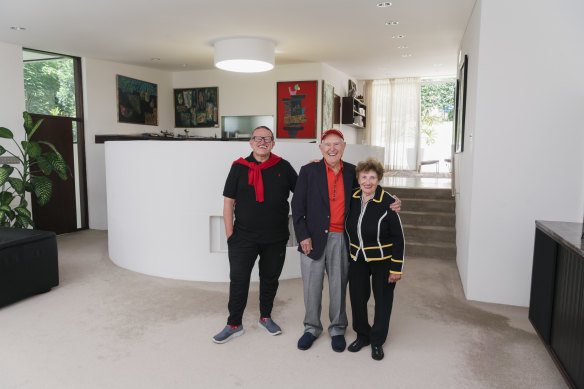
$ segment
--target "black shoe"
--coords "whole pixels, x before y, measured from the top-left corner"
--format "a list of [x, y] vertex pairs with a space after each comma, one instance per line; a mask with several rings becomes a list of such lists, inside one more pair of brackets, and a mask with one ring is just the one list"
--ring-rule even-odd
[[372, 358], [375, 360], [381, 360], [384, 358], [384, 354], [382, 346], [372, 346]]
[[344, 336], [345, 335], [335, 335], [337, 336], [332, 336], [332, 342], [331, 340], [332, 349], [336, 352], [342, 352], [345, 350], [346, 346], [346, 342]]
[[360, 351], [363, 347], [367, 346], [371, 343], [367, 340], [361, 339], [362, 338], [358, 338], [348, 346], [347, 350], [350, 352], [356, 352]]
[[298, 343], [298, 349], [302, 350], [306, 350], [310, 348], [316, 338], [314, 335], [308, 332], [305, 332], [299, 340]]

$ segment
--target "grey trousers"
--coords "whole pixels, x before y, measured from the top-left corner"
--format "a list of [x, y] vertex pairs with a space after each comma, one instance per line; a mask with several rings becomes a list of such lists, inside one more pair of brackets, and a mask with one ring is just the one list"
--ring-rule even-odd
[[324, 275], [326, 269], [329, 283], [329, 311], [330, 325], [327, 330], [331, 336], [344, 335], [348, 322], [346, 312], [346, 291], [349, 265], [344, 233], [329, 232], [326, 247], [322, 256], [318, 260], [314, 260], [301, 253], [301, 272], [303, 281], [304, 301], [306, 313], [304, 320], [305, 332], [309, 332], [317, 337], [322, 333], [323, 328], [320, 320]]

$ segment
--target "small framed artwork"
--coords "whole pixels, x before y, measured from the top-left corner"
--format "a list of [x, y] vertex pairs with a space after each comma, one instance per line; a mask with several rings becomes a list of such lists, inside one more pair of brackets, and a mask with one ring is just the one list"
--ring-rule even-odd
[[201, 88], [192, 88], [174, 89], [173, 95], [175, 115], [175, 127], [190, 128], [219, 127], [219, 122], [218, 87], [205, 87]]
[[464, 151], [464, 143], [465, 121], [466, 102], [467, 80], [468, 56], [465, 54], [464, 59], [459, 71], [459, 76], [457, 80], [455, 102], [455, 116], [454, 147], [455, 153], [459, 153]]
[[278, 138], [311, 139], [316, 139], [317, 101], [317, 89], [318, 81], [290, 81], [290, 82], [277, 82], [277, 110], [276, 133]]
[[350, 78], [348, 81], [348, 96], [351, 97], [355, 97], [356, 95], [356, 84]]
[[330, 84], [323, 80], [322, 85], [322, 124], [322, 131], [325, 131], [333, 127], [334, 98], [334, 87]]
[[158, 125], [157, 108], [157, 85], [152, 83], [135, 79], [120, 75], [117, 75], [117, 94], [118, 122], [147, 125]]

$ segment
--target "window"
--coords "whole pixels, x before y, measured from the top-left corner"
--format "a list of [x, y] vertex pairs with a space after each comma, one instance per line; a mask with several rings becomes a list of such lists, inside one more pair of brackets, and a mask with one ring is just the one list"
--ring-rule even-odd
[[451, 158], [451, 152], [452, 136], [454, 121], [454, 93], [456, 84], [456, 80], [452, 78], [445, 78], [435, 79], [428, 78], [422, 79], [421, 88], [421, 107], [420, 111], [421, 119], [420, 160], [440, 160], [440, 171], [448, 171], [448, 166], [444, 160]]
[[73, 58], [56, 54], [39, 52], [23, 49], [25, 98], [26, 110], [30, 113], [49, 115], [53, 116], [76, 117], [75, 81], [74, 72], [74, 62]]

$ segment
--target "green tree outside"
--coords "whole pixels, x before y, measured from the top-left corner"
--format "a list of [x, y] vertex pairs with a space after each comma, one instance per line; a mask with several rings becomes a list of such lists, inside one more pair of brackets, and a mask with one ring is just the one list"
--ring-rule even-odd
[[456, 82], [452, 79], [441, 81], [431, 80], [427, 82], [422, 82], [421, 87], [421, 131], [425, 138], [426, 145], [430, 146], [435, 143], [438, 135], [437, 130], [435, 125], [441, 124], [445, 122], [452, 122], [454, 114], [454, 94]]
[[32, 113], [59, 116], [76, 117], [75, 102], [75, 88], [73, 66], [73, 61], [71, 58], [63, 57], [58, 59], [32, 61], [24, 63], [24, 75], [25, 97], [26, 110]]

